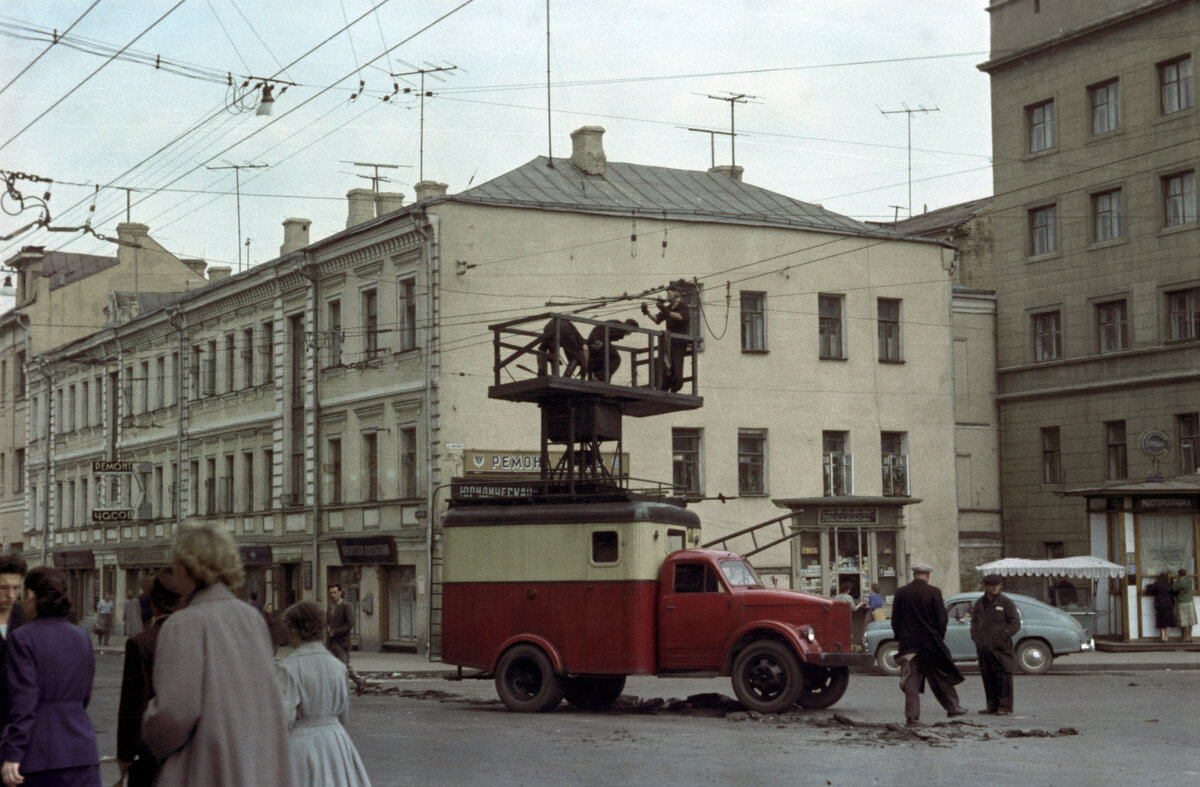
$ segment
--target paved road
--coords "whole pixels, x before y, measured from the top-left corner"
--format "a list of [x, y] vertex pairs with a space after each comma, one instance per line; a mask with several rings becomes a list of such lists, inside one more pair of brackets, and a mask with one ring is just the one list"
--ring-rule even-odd
[[[490, 682], [429, 679], [394, 682], [385, 692], [353, 699], [349, 728], [376, 785], [643, 784], [873, 784], [1052, 783], [1062, 785], [1153, 783], [1196, 783], [1200, 778], [1200, 722], [1191, 699], [1200, 696], [1200, 670], [1068, 672], [1016, 677], [1017, 716], [999, 720], [973, 714], [951, 725], [928, 697], [923, 718], [930, 725], [913, 733], [902, 726], [902, 699], [895, 678], [855, 674], [845, 698], [831, 711], [797, 711], [778, 717], [754, 717], [729, 704], [732, 693], [727, 680], [665, 680], [637, 677], [629, 680], [621, 711], [582, 713], [565, 704], [551, 714], [513, 714], [500, 706]], [[104, 753], [114, 751], [116, 698], [120, 679], [120, 656], [100, 655], [93, 712]], [[984, 704], [978, 675], [969, 675], [960, 692], [973, 712]], [[642, 702], [654, 698], [684, 698], [705, 693], [724, 696], [676, 707]], [[106, 766], [104, 784], [115, 781], [115, 767]]]

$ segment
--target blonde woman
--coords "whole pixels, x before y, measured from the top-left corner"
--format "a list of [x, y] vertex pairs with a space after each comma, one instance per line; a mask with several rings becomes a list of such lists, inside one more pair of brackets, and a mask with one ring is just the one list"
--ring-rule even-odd
[[143, 741], [162, 764], [157, 783], [173, 785], [255, 785], [259, 787], [290, 787], [292, 783], [282, 701], [274, 677], [273, 650], [263, 616], [232, 593], [242, 584], [244, 572], [236, 547], [225, 530], [204, 526], [181, 530], [174, 543], [172, 577], [182, 597], [182, 606], [161, 626], [153, 672], [155, 692], [143, 718]]

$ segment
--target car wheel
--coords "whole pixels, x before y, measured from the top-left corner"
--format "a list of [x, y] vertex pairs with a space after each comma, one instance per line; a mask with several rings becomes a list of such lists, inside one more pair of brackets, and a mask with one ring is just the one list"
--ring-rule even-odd
[[805, 682], [799, 662], [789, 647], [775, 640], [760, 640], [749, 645], [736, 657], [732, 678], [733, 688], [739, 700], [747, 709], [761, 713], [782, 713], [794, 704]]
[[898, 642], [894, 640], [881, 642], [876, 651], [875, 658], [875, 662], [878, 669], [888, 675], [899, 675], [901, 671], [900, 665], [896, 661], [896, 657], [898, 653]]
[[842, 698], [848, 686], [849, 669], [845, 667], [825, 668], [804, 665], [804, 686], [797, 701], [800, 706], [809, 709], [820, 709], [829, 708]]
[[506, 706], [512, 710], [522, 712], [544, 712], [552, 709], [560, 703], [566, 688], [564, 679], [555, 673], [549, 659], [541, 649], [533, 645], [523, 644], [512, 647], [506, 651], [499, 661], [495, 677], [497, 693]]
[[582, 710], [597, 710], [610, 706], [621, 694], [625, 686], [626, 677], [622, 675], [612, 676], [603, 675], [569, 678], [567, 684], [564, 698], [572, 705]]
[[1025, 639], [1019, 644], [1016, 653], [1016, 659], [1021, 670], [1027, 674], [1044, 674], [1049, 670], [1054, 658], [1051, 648], [1047, 643], [1039, 639]]

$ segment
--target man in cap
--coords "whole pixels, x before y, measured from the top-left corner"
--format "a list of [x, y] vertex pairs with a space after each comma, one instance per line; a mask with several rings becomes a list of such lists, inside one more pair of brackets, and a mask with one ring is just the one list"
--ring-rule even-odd
[[913, 581], [898, 590], [893, 601], [892, 624], [899, 645], [897, 661], [901, 666], [901, 687], [905, 694], [905, 714], [908, 725], [918, 724], [920, 715], [920, 696], [927, 680], [934, 695], [951, 718], [968, 712], [960, 703], [954, 686], [963, 681], [963, 677], [955, 665], [944, 641], [948, 618], [940, 589], [928, 582], [933, 567], [921, 562], [912, 565]]
[[[665, 323], [665, 336], [659, 352], [658, 363], [660, 370], [660, 390], [678, 392], [682, 389], [684, 381], [684, 361], [690, 345], [690, 321], [689, 308], [683, 297], [686, 283], [681, 280], [672, 282], [666, 290], [667, 299], [656, 299], [658, 312], [652, 315], [646, 303], [641, 304], [642, 312], [657, 324]], [[666, 349], [663, 353], [663, 343]]]
[[1003, 578], [997, 574], [989, 574], [983, 578], [985, 592], [973, 605], [971, 623], [971, 636], [976, 645], [978, 660], [986, 698], [986, 708], [980, 714], [1008, 715], [1013, 711], [1013, 673], [1017, 667], [1012, 639], [1021, 624], [1015, 605], [1001, 590]]

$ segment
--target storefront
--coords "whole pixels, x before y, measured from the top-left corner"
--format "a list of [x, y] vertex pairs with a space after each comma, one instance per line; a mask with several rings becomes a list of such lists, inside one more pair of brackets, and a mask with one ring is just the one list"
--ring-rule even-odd
[[122, 601], [118, 604], [118, 608], [122, 608], [122, 603], [129, 593], [138, 596], [141, 591], [141, 580], [146, 577], [151, 577], [159, 570], [171, 564], [171, 547], [163, 546], [120, 550], [116, 552], [117, 563], [123, 574], [124, 585], [113, 598]]
[[68, 579], [68, 591], [75, 621], [80, 622], [92, 616], [100, 597], [97, 579], [95, 556], [91, 550], [53, 552], [52, 557], [52, 566], [66, 571]]
[[327, 586], [335, 582], [342, 585], [346, 601], [353, 608], [355, 625], [351, 644], [363, 650], [417, 650], [420, 632], [417, 603], [418, 585], [417, 555], [402, 554], [391, 535], [336, 539], [339, 565], [326, 568]]
[[1125, 566], [1125, 577], [1108, 581], [1107, 592], [1097, 591], [1097, 635], [1127, 640], [1157, 638], [1152, 600], [1144, 589], [1164, 571], [1176, 579], [1183, 568], [1195, 582], [1200, 540], [1200, 476], [1187, 476], [1169, 480], [1149, 480], [1144, 482], [1097, 488], [1068, 490], [1065, 495], [1085, 497], [1091, 554]]
[[242, 588], [238, 592], [239, 597], [246, 601], [256, 600], [260, 606], [271, 601], [270, 588], [267, 580], [271, 576], [272, 556], [271, 546], [239, 546], [239, 553], [244, 569], [244, 579]]

